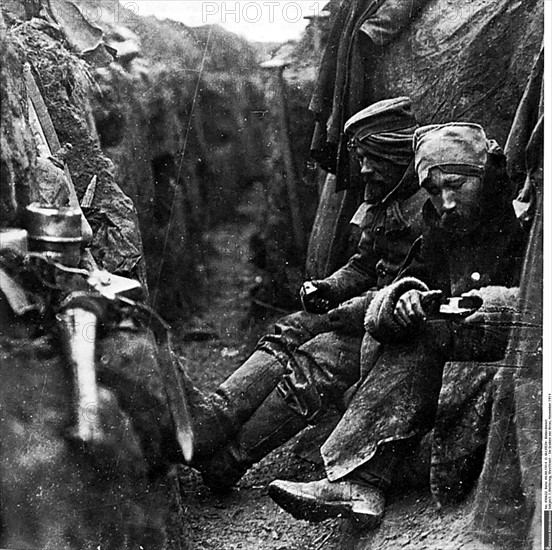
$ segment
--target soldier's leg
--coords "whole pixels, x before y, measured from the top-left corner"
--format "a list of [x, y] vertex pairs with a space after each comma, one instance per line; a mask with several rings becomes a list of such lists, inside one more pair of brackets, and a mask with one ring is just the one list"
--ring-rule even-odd
[[[324, 330], [330, 330], [331, 324], [326, 316], [298, 313], [286, 317], [277, 323], [274, 333], [262, 339], [253, 355], [213, 393], [207, 395], [194, 385], [183, 369], [181, 373], [191, 415], [194, 423], [195, 459], [200, 460], [224, 446], [235, 434], [277, 385], [285, 371], [285, 365], [296, 348]], [[161, 358], [153, 338], [144, 331], [126, 330], [124, 339], [117, 336], [121, 331], [115, 331], [100, 343], [98, 361], [98, 377], [115, 391], [123, 408], [134, 422], [146, 445], [162, 445], [154, 442], [158, 434], [163, 440], [165, 462], [182, 461], [174, 436], [174, 432], [159, 371]], [[160, 451], [152, 448], [151, 453], [157, 463]]]
[[[326, 315], [316, 315], [299, 312], [285, 317], [276, 323], [274, 331], [261, 339], [255, 352], [226, 380], [210, 395], [200, 399], [191, 395], [192, 413], [195, 423], [196, 459], [201, 460], [219, 450], [230, 439], [238, 433], [242, 426], [278, 385], [286, 370], [286, 365], [291, 362], [297, 349], [317, 336], [330, 330], [332, 325]], [[187, 384], [193, 395], [194, 389], [188, 379]]]
[[441, 320], [430, 320], [414, 338], [413, 343], [385, 346], [366, 355], [376, 360], [373, 366], [366, 369], [367, 373], [339, 424], [322, 448], [328, 479], [310, 483], [272, 482], [268, 493], [282, 506], [297, 517], [317, 521], [338, 515], [346, 515], [372, 525], [377, 524], [383, 515], [386, 489], [392, 483], [396, 465], [433, 426], [442, 382], [443, 367], [448, 360], [479, 361], [495, 361], [502, 358], [508, 341], [507, 318], [503, 312], [483, 311], [460, 323]]
[[235, 417], [237, 426], [241, 426], [258, 406], [276, 386], [284, 374], [286, 366], [294, 357], [295, 351], [321, 333], [325, 333], [331, 330], [331, 323], [325, 315], [315, 315], [303, 312], [299, 312], [285, 317], [276, 323], [274, 331], [261, 339], [256, 350], [245, 363], [238, 368], [232, 375], [221, 384], [213, 394], [213, 398], [220, 401], [220, 405], [229, 410], [234, 410], [231, 416]]
[[[365, 375], [339, 424], [323, 446], [322, 451], [329, 479], [337, 480], [369, 460], [381, 442], [414, 438], [419, 439], [433, 428], [442, 382], [443, 365], [449, 361], [466, 361], [489, 362], [500, 360], [504, 354], [508, 340], [508, 326], [509, 312], [487, 308], [460, 322], [437, 319], [428, 321], [413, 338], [413, 342], [382, 346], [366, 335], [362, 347], [362, 368]], [[372, 366], [364, 365], [369, 360], [374, 361]]]
[[391, 485], [401, 458], [410, 448], [410, 442], [394, 442], [377, 450], [368, 465], [361, 466], [348, 475], [336, 481], [331, 481], [327, 478], [311, 482], [296, 482], [277, 480], [269, 484], [268, 493], [275, 502], [298, 519], [304, 519], [317, 522], [333, 517], [351, 518], [360, 527], [365, 529], [377, 526], [382, 519], [385, 509], [385, 494]]
[[278, 504], [298, 518], [318, 521], [339, 515], [357, 520], [365, 527], [376, 525], [382, 518], [385, 507], [385, 491], [392, 483], [397, 463], [409, 446], [409, 441], [423, 431], [426, 423], [431, 424], [440, 388], [442, 371], [452, 340], [450, 331], [441, 331], [429, 324], [412, 343], [378, 347], [375, 341], [363, 342], [363, 356], [373, 358], [374, 364], [369, 368], [363, 367], [363, 377], [341, 420], [321, 449], [326, 470], [327, 478], [316, 482], [298, 483], [277, 480], [269, 485], [269, 493]]
[[[98, 380], [115, 392], [122, 407], [131, 419], [151, 467], [165, 466], [169, 463], [183, 461], [174, 433], [174, 428], [160, 371], [163, 359], [152, 335], [146, 331], [130, 330], [114, 330], [98, 343]], [[236, 433], [252, 412], [278, 382], [284, 369], [274, 356], [264, 351], [257, 351], [228, 379], [213, 394], [206, 394], [193, 384], [183, 368], [180, 372], [189, 410], [192, 417], [194, 433], [194, 459], [199, 459], [225, 444], [226, 439]]]
[[339, 400], [348, 388], [357, 381], [359, 373], [359, 361], [361, 337], [340, 333], [332, 332], [319, 335], [296, 350], [286, 367], [286, 371], [278, 385], [244, 425], [235, 438], [226, 448], [198, 466], [203, 475], [205, 483], [215, 490], [226, 490], [236, 483], [252, 465], [295, 435], [310, 423], [314, 423], [320, 414]]

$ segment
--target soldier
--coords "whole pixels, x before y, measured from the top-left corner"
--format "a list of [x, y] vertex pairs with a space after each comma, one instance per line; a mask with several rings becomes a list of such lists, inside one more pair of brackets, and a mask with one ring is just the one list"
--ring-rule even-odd
[[358, 380], [361, 341], [364, 332], [363, 319], [366, 306], [376, 291], [394, 279], [411, 245], [422, 231], [421, 206], [424, 200], [415, 176], [411, 140], [417, 124], [408, 98], [400, 97], [379, 102], [361, 111], [347, 121], [344, 130], [366, 182], [365, 200], [351, 221], [362, 229], [358, 251], [345, 266], [326, 279], [309, 282], [302, 287], [301, 295], [305, 310], [286, 317], [277, 323], [274, 332], [262, 338], [252, 356], [210, 396], [204, 397], [190, 385], [189, 389], [196, 444], [193, 466], [200, 470], [205, 483], [215, 490], [226, 490], [236, 483], [253, 464], [310, 424], [314, 424], [324, 411]]
[[[341, 515], [355, 519], [368, 527], [377, 525], [384, 514], [386, 490], [392, 485], [397, 465], [433, 427], [445, 363], [449, 361], [497, 361], [503, 357], [509, 332], [504, 326], [513, 312], [525, 239], [511, 206], [503, 153], [495, 142], [487, 139], [483, 129], [477, 124], [452, 123], [419, 128], [414, 136], [415, 162], [419, 179], [428, 199], [423, 211], [428, 230], [413, 248], [397, 281], [379, 292], [369, 305], [365, 321], [368, 332], [363, 343], [362, 367], [368, 374], [362, 378], [345, 414], [321, 449], [328, 478], [310, 483], [275, 481], [268, 487], [272, 498], [296, 517], [317, 521]], [[441, 297], [458, 297], [467, 293], [484, 299], [482, 307], [464, 320], [433, 313], [431, 304]]]

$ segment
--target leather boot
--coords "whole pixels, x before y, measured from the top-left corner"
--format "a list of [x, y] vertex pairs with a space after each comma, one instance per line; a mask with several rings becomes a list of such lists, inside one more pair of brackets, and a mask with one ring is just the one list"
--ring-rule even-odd
[[386, 491], [390, 488], [395, 478], [396, 471], [401, 460], [410, 453], [416, 444], [417, 439], [412, 438], [406, 440], [394, 441], [386, 443], [380, 446], [371, 458], [348, 475], [347, 479], [357, 482], [371, 485]]
[[189, 379], [185, 381], [186, 389], [190, 405], [190, 410], [194, 425], [194, 457], [192, 465], [224, 447], [240, 430], [244, 424], [275, 388], [284, 372], [284, 366], [272, 355], [259, 349], [253, 353], [246, 362], [233, 373], [215, 392], [208, 396], [203, 395]]
[[380, 447], [372, 458], [343, 479], [332, 481], [325, 479], [304, 483], [277, 480], [271, 483], [268, 490], [270, 496], [277, 504], [297, 518], [317, 522], [334, 517], [341, 517], [351, 519], [362, 529], [372, 529], [378, 526], [383, 517], [385, 509], [385, 493], [392, 483], [399, 461], [412, 449], [413, 441], [407, 440], [388, 443]]
[[306, 420], [289, 407], [280, 391], [276, 388], [245, 424], [235, 439], [221, 451], [208, 459], [195, 465], [202, 475], [204, 483], [214, 492], [225, 492], [231, 489], [247, 471], [250, 467], [287, 441], [307, 426]]
[[296, 518], [313, 522], [319, 522], [329, 518], [339, 517], [353, 520], [363, 529], [375, 528], [381, 521], [385, 510], [385, 497], [383, 491], [375, 486], [345, 479], [333, 482], [326, 479], [316, 481], [310, 482], [296, 482], [277, 480], [269, 484], [268, 491], [269, 495], [277, 504]]

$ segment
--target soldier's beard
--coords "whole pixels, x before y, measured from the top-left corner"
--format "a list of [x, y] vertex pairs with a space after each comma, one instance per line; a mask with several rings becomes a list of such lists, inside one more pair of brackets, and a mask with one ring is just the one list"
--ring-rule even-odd
[[397, 186], [404, 176], [407, 166], [382, 161], [370, 175], [363, 175], [365, 187], [364, 200], [371, 204], [377, 204], [383, 199]]
[[478, 228], [480, 220], [480, 216], [473, 215], [471, 216], [467, 216], [454, 212], [452, 213], [445, 213], [441, 215], [440, 225], [442, 229], [450, 233], [463, 234], [469, 234], [474, 232]]
[[380, 202], [389, 192], [384, 188], [379, 186], [375, 186], [372, 184], [365, 189], [365, 201], [371, 204], [376, 204]]
[[379, 174], [373, 174], [365, 178], [365, 190], [364, 197], [365, 201], [371, 204], [376, 204], [386, 197], [397, 185], [398, 181], [390, 183], [391, 179]]

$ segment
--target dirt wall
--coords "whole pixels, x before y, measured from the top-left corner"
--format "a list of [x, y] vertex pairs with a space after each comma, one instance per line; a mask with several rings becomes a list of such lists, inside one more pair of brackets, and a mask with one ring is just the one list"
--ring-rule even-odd
[[233, 216], [242, 192], [254, 182], [265, 178], [262, 126], [257, 113], [262, 112], [263, 98], [253, 49], [242, 40], [218, 28], [191, 29], [180, 23], [128, 16], [124, 25], [103, 24], [108, 43], [121, 52], [116, 62], [94, 73], [100, 87], [95, 97], [94, 115], [103, 147], [115, 164], [118, 181], [136, 204], [142, 231], [153, 304], [172, 322], [188, 317], [202, 306], [201, 289], [203, 284], [205, 244], [202, 237], [206, 228]]
[[[2, 383], [0, 414], [1, 465], [0, 546], [14, 548], [55, 548], [64, 549], [107, 548], [167, 548], [171, 539], [179, 541], [175, 548], [182, 548], [184, 540], [168, 519], [173, 501], [173, 485], [163, 477], [152, 476], [135, 432], [112, 392], [104, 388], [99, 391], [102, 430], [106, 437], [100, 442], [84, 443], [75, 436], [74, 377], [60, 350], [50, 310], [43, 315], [17, 317], [10, 312], [3, 294], [0, 298], [0, 359]], [[142, 277], [143, 268], [140, 234], [133, 204], [115, 183], [112, 163], [100, 150], [89, 114], [88, 91], [89, 77], [85, 64], [64, 46], [64, 42], [52, 27], [15, 19], [8, 13], [5, 27], [1, 26], [1, 88], [2, 96], [1, 145], [1, 226], [19, 226], [25, 206], [35, 197], [42, 182], [37, 181], [37, 150], [28, 115], [28, 96], [24, 78], [26, 67], [30, 67], [62, 143], [71, 142], [67, 161], [80, 198], [93, 175], [97, 176], [96, 192], [87, 215], [95, 230], [92, 251], [101, 266], [125, 275]], [[119, 333], [115, 348], [122, 358], [138, 347], [128, 336]], [[11, 266], [9, 256], [2, 255], [2, 267]], [[98, 362], [106, 348], [98, 345]], [[15, 278], [22, 273], [13, 266]]]
[[23, 68], [25, 56], [13, 35], [7, 33], [2, 14], [0, 12], [0, 65], [3, 69], [0, 73], [1, 112], [2, 130], [0, 138], [0, 218], [5, 226], [14, 225], [20, 222], [21, 205], [29, 204], [31, 192], [30, 188], [36, 163], [36, 150], [32, 134], [28, 124], [27, 109], [27, 98], [24, 81], [19, 76], [23, 74]]

